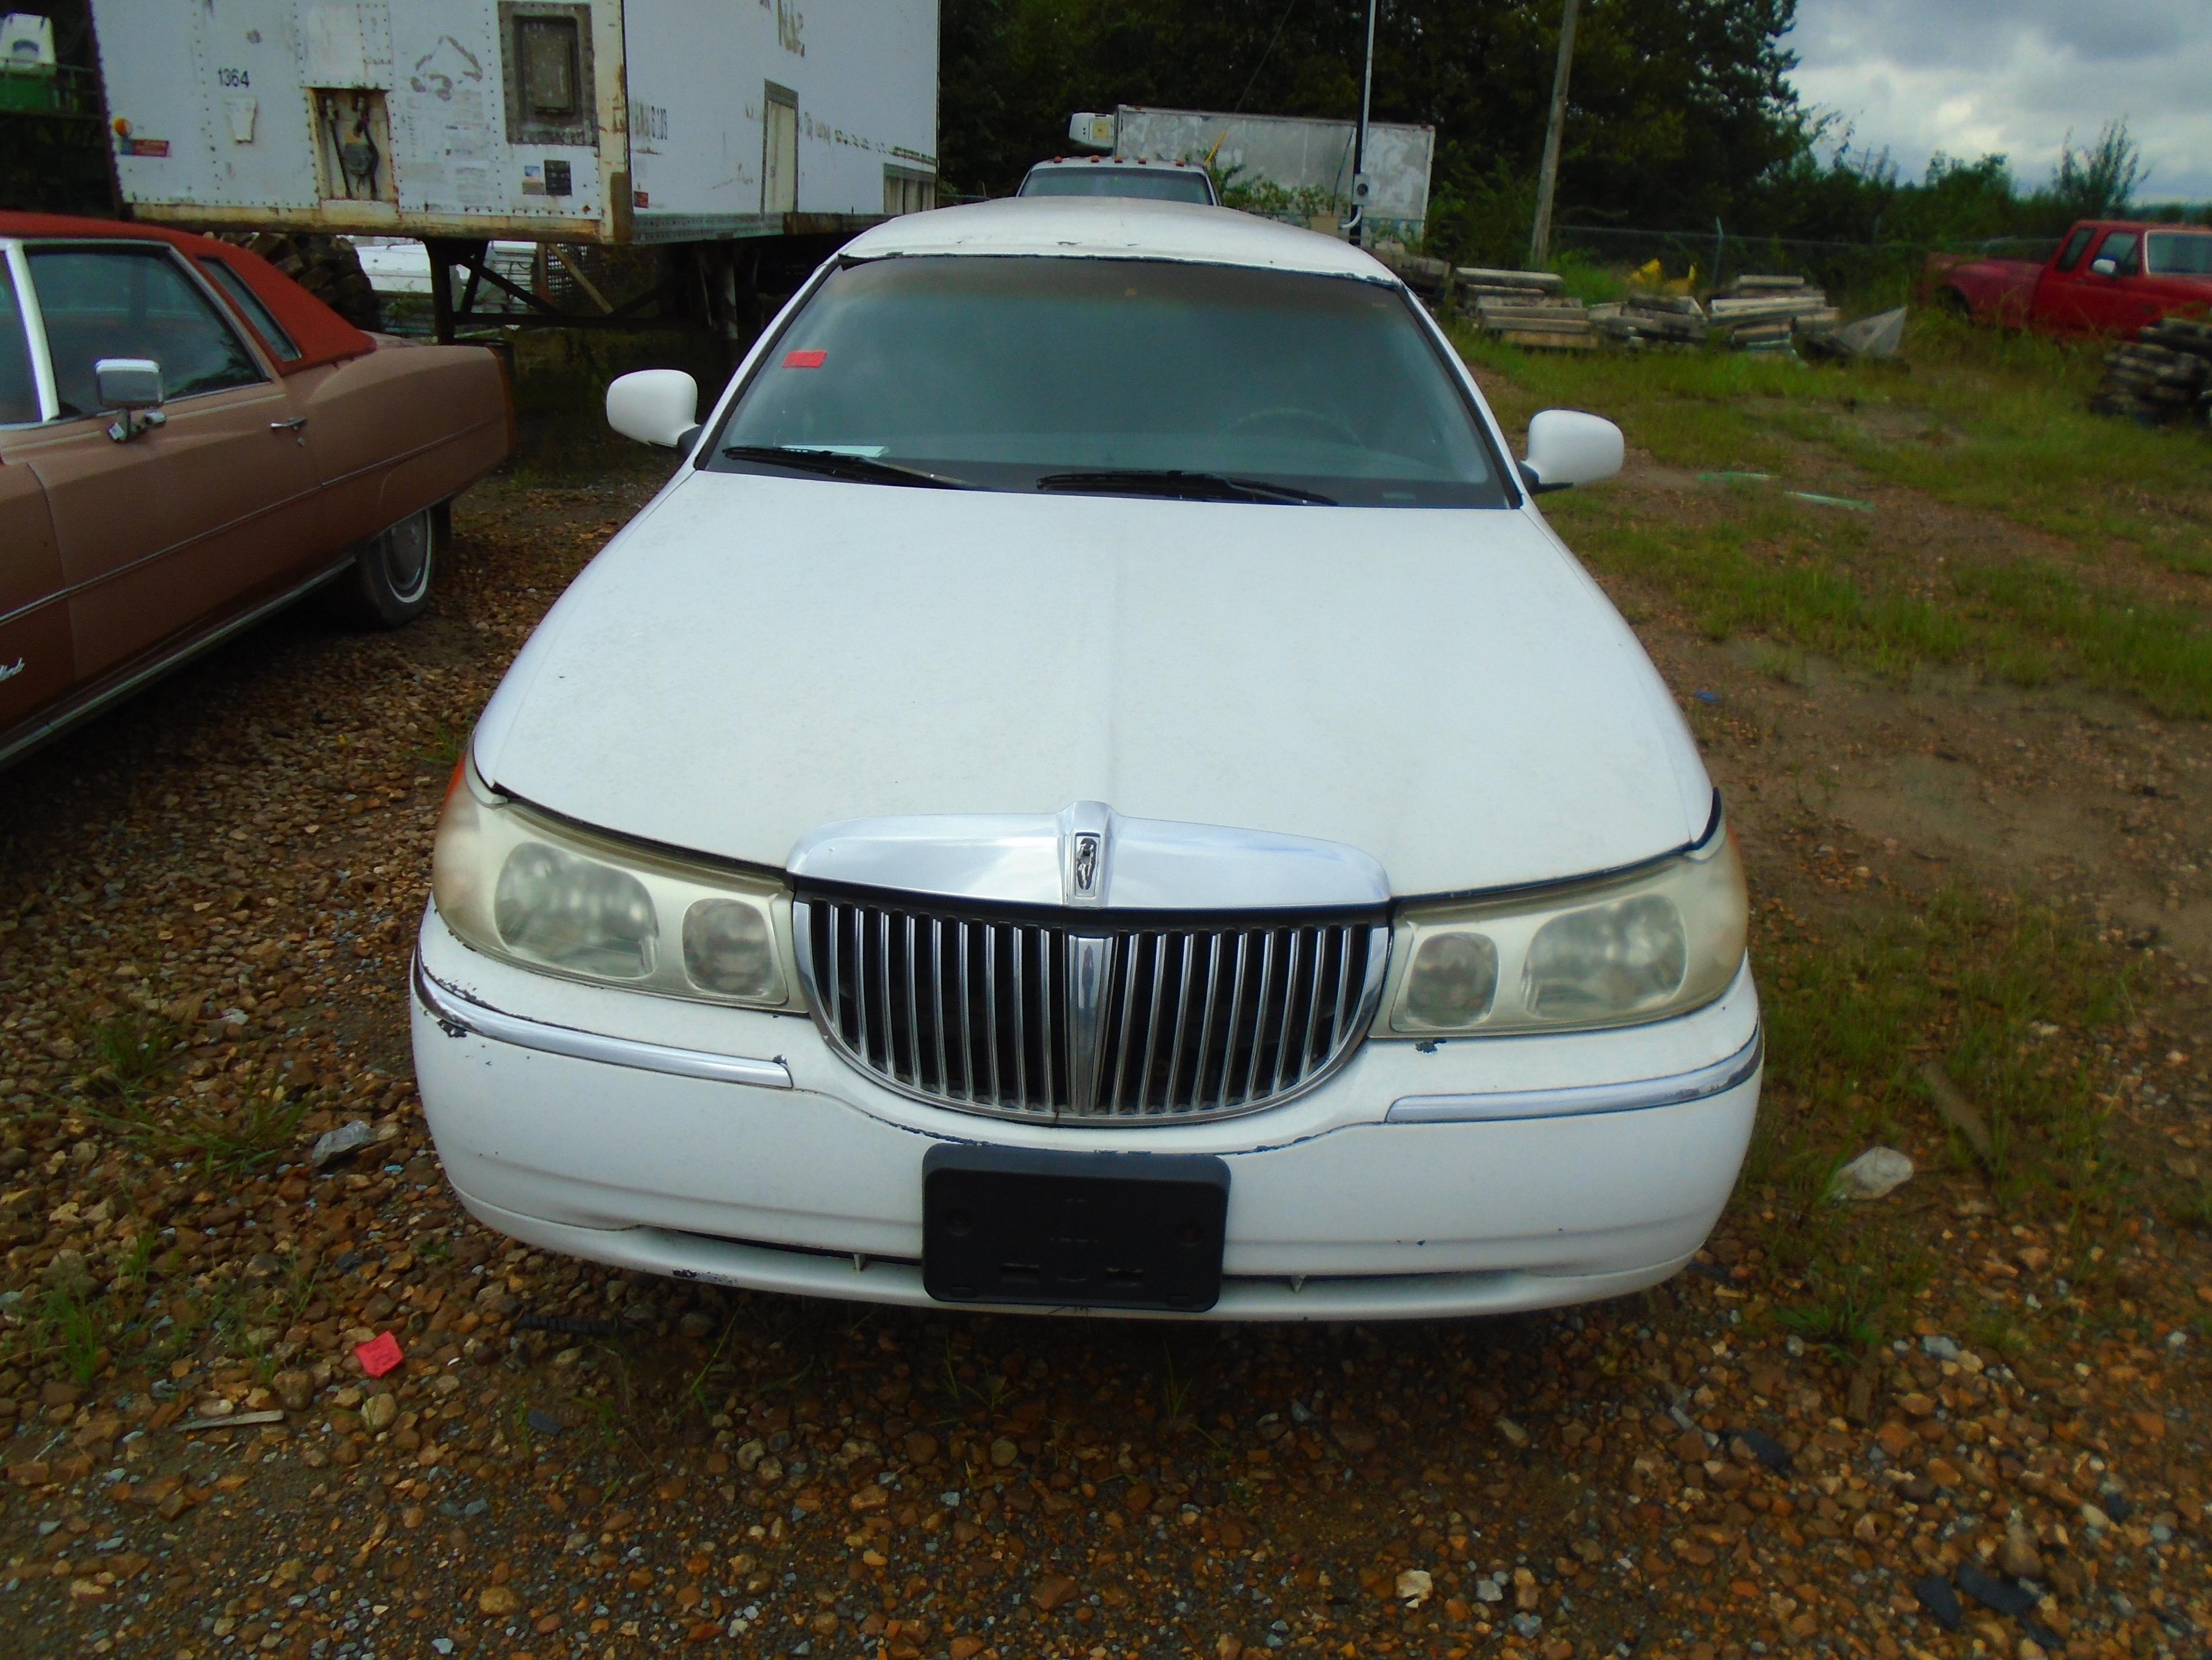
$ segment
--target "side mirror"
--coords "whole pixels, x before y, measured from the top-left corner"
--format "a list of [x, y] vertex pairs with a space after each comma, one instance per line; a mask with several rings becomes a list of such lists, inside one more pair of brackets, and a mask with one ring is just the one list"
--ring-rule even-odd
[[102, 358], [94, 365], [97, 393], [104, 408], [130, 411], [153, 409], [163, 404], [164, 396], [161, 366], [156, 360], [138, 358]]
[[2091, 269], [2093, 273], [2102, 277], [2113, 278], [2118, 275], [2118, 263], [2111, 258], [2100, 258], [2092, 261]]
[[102, 407], [119, 410], [122, 417], [109, 427], [107, 435], [115, 442], [126, 442], [147, 429], [166, 423], [159, 407], [164, 400], [161, 371], [158, 361], [141, 358], [104, 358], [94, 361], [95, 389]]
[[610, 384], [605, 397], [605, 415], [611, 427], [619, 434], [641, 442], [659, 447], [686, 447], [698, 430], [698, 388], [691, 374], [674, 369], [649, 369], [623, 374]]
[[1625, 441], [1620, 429], [1609, 421], [1578, 410], [1553, 410], [1539, 412], [1529, 423], [1527, 458], [1519, 466], [1531, 493], [1540, 494], [1609, 478], [1620, 472], [1625, 458]]

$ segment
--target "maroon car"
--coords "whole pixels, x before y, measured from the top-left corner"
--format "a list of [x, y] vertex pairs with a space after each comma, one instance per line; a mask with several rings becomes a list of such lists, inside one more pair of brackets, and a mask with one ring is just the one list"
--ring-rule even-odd
[[2039, 265], [2030, 261], [1936, 254], [1928, 263], [1927, 283], [1937, 304], [1980, 320], [2057, 335], [2128, 335], [2170, 314], [2197, 315], [2212, 307], [2212, 228], [2142, 222], [2097, 221], [2077, 223], [2049, 260]]
[[499, 359], [482, 347], [428, 347], [360, 331], [252, 252], [209, 237], [126, 223], [0, 212], [0, 765], [289, 600], [332, 583], [365, 623], [397, 627], [425, 607], [452, 497], [506, 458], [514, 446], [513, 404]]

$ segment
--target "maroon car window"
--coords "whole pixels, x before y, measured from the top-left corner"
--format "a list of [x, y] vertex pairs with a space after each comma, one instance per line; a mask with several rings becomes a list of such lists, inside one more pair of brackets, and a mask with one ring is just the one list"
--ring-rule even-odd
[[163, 249], [141, 246], [91, 247], [32, 247], [28, 252], [63, 416], [84, 416], [100, 410], [94, 366], [102, 358], [151, 358], [161, 364], [165, 399], [172, 400], [263, 381], [264, 375], [237, 332]]
[[2117, 274], [2122, 276], [2136, 274], [2139, 235], [2135, 232], [2116, 231], [2107, 235], [2098, 250], [2097, 258], [2112, 261], [2117, 268]]
[[2057, 263], [2057, 268], [2063, 271], [2072, 271], [2080, 263], [2094, 234], [2094, 228], [2085, 227], [2076, 230], [2067, 244]]
[[2212, 277], [2212, 234], [2199, 234], [2153, 233], [2147, 240], [2148, 269], [2153, 275]]
[[255, 294], [235, 269], [220, 258], [202, 258], [198, 261], [203, 271], [240, 312], [276, 356], [283, 362], [295, 362], [301, 356], [301, 349], [286, 333], [258, 295]]
[[36, 423], [41, 417], [22, 316], [7, 265], [0, 263], [0, 425]]

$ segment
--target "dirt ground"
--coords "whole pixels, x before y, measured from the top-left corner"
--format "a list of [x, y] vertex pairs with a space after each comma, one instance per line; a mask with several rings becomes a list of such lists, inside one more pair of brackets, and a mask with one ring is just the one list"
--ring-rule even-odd
[[[0, 1627], [20, 1655], [597, 1657], [667, 1652], [836, 1656], [1600, 1655], [2203, 1655], [2212, 1624], [2205, 1566], [2207, 1236], [2133, 1195], [2000, 1192], [1930, 1112], [1900, 1130], [1920, 1173], [1891, 1197], [1820, 1222], [1923, 1262], [1917, 1286], [1862, 1348], [1785, 1317], [1818, 1291], [1789, 1241], [1815, 1220], [1782, 1183], [1752, 1175], [1695, 1270], [1644, 1296], [1540, 1317], [1364, 1328], [1206, 1329], [870, 1310], [639, 1280], [523, 1250], [473, 1225], [444, 1189], [410, 1085], [404, 980], [436, 810], [462, 735], [538, 614], [656, 482], [634, 461], [574, 486], [495, 481], [465, 500], [434, 616], [389, 637], [344, 634], [308, 609], [273, 622], [0, 779]], [[1888, 680], [1706, 637], [1654, 593], [1615, 590], [1683, 703], [1733, 807], [1762, 921], [1828, 929], [1959, 886], [2051, 903], [2135, 976], [2128, 1012], [2105, 1030], [2051, 1034], [2161, 1180], [2198, 1180], [2212, 1026], [2212, 739], [2062, 684], [2024, 693], [1961, 677]], [[375, 1144], [319, 1172], [304, 1158], [319, 1133], [360, 1119]], [[1643, 464], [1620, 487], [1660, 512], [1703, 485]], [[352, 1348], [386, 1331], [406, 1350], [400, 1370], [369, 1381]], [[1772, 1133], [1800, 1134], [1793, 1079], [1769, 1073]], [[1930, 538], [1995, 534], [1969, 515], [1927, 508]]]

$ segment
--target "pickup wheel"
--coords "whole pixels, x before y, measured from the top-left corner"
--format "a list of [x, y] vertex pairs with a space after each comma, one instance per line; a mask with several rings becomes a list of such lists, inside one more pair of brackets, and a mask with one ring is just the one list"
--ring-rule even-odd
[[346, 612], [356, 623], [371, 628], [394, 629], [410, 622], [426, 608], [436, 562], [450, 541], [450, 505], [442, 503], [422, 510], [391, 526], [362, 546], [351, 569], [337, 583], [337, 595]]
[[1947, 315], [1963, 320], [1971, 320], [1972, 315], [1971, 303], [1959, 289], [1947, 288], [1941, 290], [1936, 297], [1938, 308]]

